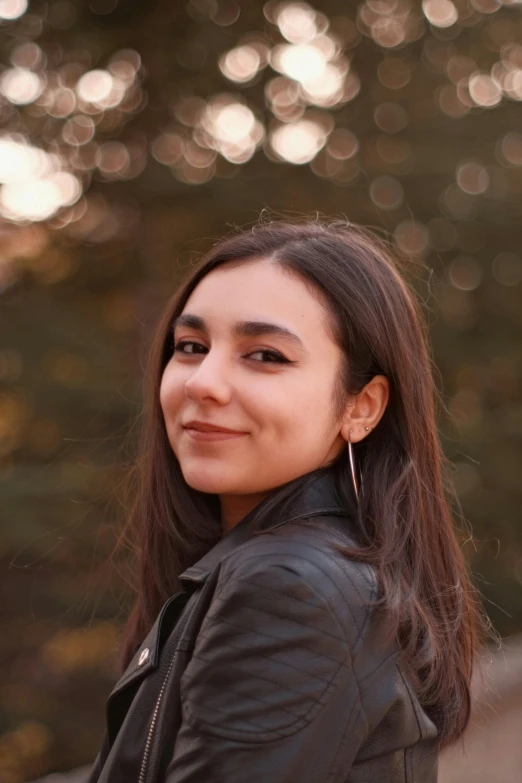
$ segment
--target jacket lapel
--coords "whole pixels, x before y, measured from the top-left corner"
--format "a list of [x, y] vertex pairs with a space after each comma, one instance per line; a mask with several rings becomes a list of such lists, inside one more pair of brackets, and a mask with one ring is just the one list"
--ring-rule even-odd
[[141, 679], [157, 667], [159, 655], [161, 632], [165, 625], [172, 626], [179, 617], [190, 593], [180, 592], [170, 598], [163, 606], [152, 628], [134, 655], [127, 668], [118, 681], [110, 695], [109, 699], [129, 684]]
[[171, 597], [163, 606], [151, 630], [138, 649], [127, 668], [114, 687], [108, 699], [106, 706], [106, 715], [108, 735], [112, 744], [119, 730], [123, 720], [141, 682], [149, 675], [157, 669], [163, 640], [176, 625], [193, 591], [182, 591]]

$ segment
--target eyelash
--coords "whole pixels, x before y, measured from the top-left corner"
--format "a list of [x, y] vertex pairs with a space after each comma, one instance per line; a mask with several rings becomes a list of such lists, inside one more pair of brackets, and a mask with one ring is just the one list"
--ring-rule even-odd
[[[291, 362], [278, 352], [271, 349], [261, 349], [251, 352], [254, 354], [260, 353], [272, 357], [270, 361], [261, 361], [258, 363], [273, 364], [290, 364]], [[205, 347], [193, 340], [180, 340], [174, 344], [174, 351], [189, 356], [198, 354], [194, 353], [192, 354], [186, 353], [181, 349], [186, 345], [196, 345], [201, 347]]]

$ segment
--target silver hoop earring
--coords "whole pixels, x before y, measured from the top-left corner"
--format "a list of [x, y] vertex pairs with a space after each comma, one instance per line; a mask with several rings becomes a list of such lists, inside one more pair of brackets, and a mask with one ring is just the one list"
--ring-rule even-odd
[[350, 439], [350, 435], [352, 431], [350, 430], [348, 437], [348, 448], [350, 467], [351, 471], [354, 490], [357, 501], [359, 500], [359, 494], [358, 487], [355, 470], [355, 464], [352, 444]]

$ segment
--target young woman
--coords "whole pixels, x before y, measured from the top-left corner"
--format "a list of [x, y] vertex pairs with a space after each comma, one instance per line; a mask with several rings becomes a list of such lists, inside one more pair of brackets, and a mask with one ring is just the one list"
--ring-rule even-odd
[[139, 493], [131, 520], [138, 534], [140, 564], [137, 596], [123, 642], [123, 672], [107, 704], [107, 731], [89, 783], [407, 783], [436, 783], [438, 750], [461, 736], [469, 717], [471, 675], [480, 616], [453, 529], [435, 417], [433, 381], [425, 328], [415, 299], [380, 240], [344, 222], [277, 222], [259, 226], [217, 243], [167, 305], [150, 352], [139, 471]]

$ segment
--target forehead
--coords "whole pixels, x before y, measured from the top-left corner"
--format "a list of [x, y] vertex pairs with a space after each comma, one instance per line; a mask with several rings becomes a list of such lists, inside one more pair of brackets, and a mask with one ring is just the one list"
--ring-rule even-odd
[[302, 335], [312, 331], [329, 332], [327, 312], [319, 294], [314, 292], [297, 276], [266, 259], [261, 259], [240, 264], [220, 267], [205, 276], [189, 297], [183, 311], [202, 316], [212, 327], [212, 322], [234, 322], [238, 320], [255, 320], [272, 321], [292, 329]]

